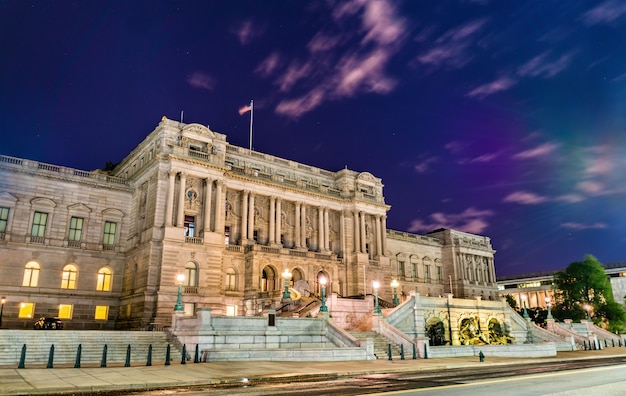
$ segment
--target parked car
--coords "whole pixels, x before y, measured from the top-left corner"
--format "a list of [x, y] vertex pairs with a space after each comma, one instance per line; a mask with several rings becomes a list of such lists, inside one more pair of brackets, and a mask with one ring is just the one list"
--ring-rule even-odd
[[52, 317], [41, 317], [35, 322], [34, 327], [35, 330], [62, 330], [64, 326], [63, 322], [60, 319]]

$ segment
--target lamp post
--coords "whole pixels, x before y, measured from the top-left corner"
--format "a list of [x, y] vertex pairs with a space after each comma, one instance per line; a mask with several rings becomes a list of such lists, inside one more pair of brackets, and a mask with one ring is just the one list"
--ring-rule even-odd
[[321, 285], [321, 306], [319, 311], [322, 312], [328, 312], [328, 308], [326, 305], [326, 293], [325, 286], [327, 282], [326, 278], [322, 276], [323, 277], [320, 277], [319, 281]]
[[546, 297], [545, 299], [548, 312], [547, 315], [547, 319], [553, 319], [553, 317], [551, 311], [551, 301], [550, 297]]
[[380, 314], [381, 312], [380, 305], [379, 307], [378, 290], [381, 284], [377, 281], [374, 281], [373, 283], [373, 287], [375, 295], [375, 300], [374, 313]]
[[291, 295], [289, 291], [289, 280], [291, 279], [292, 275], [287, 268], [282, 274], [282, 276], [284, 280], [284, 290], [282, 295], [282, 299], [285, 300], [291, 300]]
[[587, 314], [587, 319], [590, 323], [591, 322], [591, 318], [590, 314], [591, 306], [588, 304], [584, 304], [583, 308], [584, 308]]
[[0, 328], [2, 328], [2, 322], [3, 310], [5, 302], [6, 302], [6, 299], [3, 295], [0, 301], [1, 302], [0, 311]]
[[178, 284], [178, 288], [177, 301], [174, 307], [175, 314], [176, 313], [182, 313], [183, 311], [182, 298], [182, 286], [185, 278], [184, 274], [178, 274], [177, 277]]
[[526, 308], [526, 302], [527, 296], [524, 294], [523, 294], [519, 297], [521, 297], [523, 304], [523, 317], [526, 319], [530, 318]]
[[397, 289], [399, 285], [399, 282], [395, 279], [393, 279], [391, 283], [391, 286], [393, 290], [393, 297], [392, 302], [394, 305], [398, 305], [399, 303], [399, 301], [397, 293]]

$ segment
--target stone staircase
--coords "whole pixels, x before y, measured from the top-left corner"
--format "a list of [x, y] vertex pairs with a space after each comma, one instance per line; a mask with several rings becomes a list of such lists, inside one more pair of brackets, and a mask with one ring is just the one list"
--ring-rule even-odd
[[[357, 339], [372, 339], [374, 344], [374, 353], [378, 359], [388, 359], [389, 344], [391, 344], [392, 359], [401, 359], [401, 354], [400, 345], [392, 344], [389, 339], [375, 332], [371, 331], [349, 331], [350, 334]], [[405, 359], [410, 359], [412, 355], [412, 351], [408, 351], [404, 350]]]
[[[23, 345], [26, 345], [25, 367], [47, 367], [51, 346], [54, 345], [54, 367], [74, 367], [79, 343], [81, 347], [81, 367], [99, 367], [102, 361], [104, 346], [107, 345], [106, 365], [120, 366], [125, 364], [128, 345], [131, 345], [131, 365], [146, 365], [149, 346], [152, 345], [152, 364], [163, 364], [166, 359], [167, 344], [171, 344], [170, 361], [179, 363], [182, 359], [182, 352], [180, 346], [168, 339], [168, 333], [163, 332], [125, 331], [34, 330], [0, 330], [0, 366], [8, 366], [17, 367], [20, 361]], [[187, 345], [187, 354], [193, 358], [195, 351], [195, 345]]]

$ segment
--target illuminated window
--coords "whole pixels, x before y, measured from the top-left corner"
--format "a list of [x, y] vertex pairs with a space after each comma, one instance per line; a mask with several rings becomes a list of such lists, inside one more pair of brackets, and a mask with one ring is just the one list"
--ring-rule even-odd
[[111, 283], [112, 275], [111, 270], [105, 267], [103, 267], [98, 271], [97, 282], [97, 290], [100, 291], [110, 291], [111, 289]]
[[187, 237], [194, 237], [195, 235], [195, 217], [193, 216], [188, 216], [186, 215], [184, 219], [184, 235]]
[[24, 303], [24, 302], [20, 304], [20, 307], [18, 315], [19, 318], [32, 318], [34, 313], [34, 303]]
[[5, 233], [7, 228], [8, 220], [9, 208], [5, 207], [0, 207], [0, 233]]
[[185, 286], [197, 286], [197, 268], [196, 264], [192, 262], [188, 262], [185, 266]]
[[70, 226], [68, 238], [69, 241], [81, 241], [84, 219], [82, 218], [76, 217], [72, 217], [70, 220]]
[[60, 304], [59, 306], [58, 317], [61, 319], [72, 319], [73, 307], [73, 305], [69, 304]]
[[184, 303], [183, 309], [184, 315], [185, 316], [194, 316], [195, 314], [195, 310], [196, 304], [194, 303]]
[[31, 230], [31, 237], [44, 237], [45, 235], [47, 220], [48, 214], [43, 212], [35, 212], [33, 219], [33, 222]]
[[63, 268], [61, 288], [64, 289], [76, 289], [77, 268], [73, 265], [69, 264]]
[[95, 308], [94, 319], [97, 320], [108, 320], [108, 318], [109, 306], [96, 306]]
[[226, 316], [237, 316], [237, 306], [235, 305], [227, 305], [226, 310]]
[[230, 268], [227, 270], [226, 277], [226, 281], [225, 286], [227, 291], [233, 291], [237, 290], [236, 285], [236, 274], [234, 269]]
[[25, 267], [23, 281], [22, 286], [31, 287], [38, 287], [38, 280], [40, 268], [38, 263], [34, 262], [28, 262]]
[[117, 223], [108, 221], [105, 222], [105, 223], [103, 239], [103, 245], [109, 245], [107, 246], [115, 245], [116, 229]]

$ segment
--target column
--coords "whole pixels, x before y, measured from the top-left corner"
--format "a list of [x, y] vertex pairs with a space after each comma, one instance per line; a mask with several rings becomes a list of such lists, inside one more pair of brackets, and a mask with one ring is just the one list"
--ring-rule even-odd
[[295, 206], [295, 232], [294, 239], [295, 247], [297, 248], [301, 247], [300, 243], [301, 239], [300, 232], [301, 234], [300, 219], [301, 203], [296, 201]]
[[242, 199], [241, 222], [241, 245], [244, 245], [246, 240], [248, 239], [247, 230], [249, 229], [247, 228], [248, 198], [249, 192], [244, 190], [242, 193]]
[[224, 231], [224, 225], [222, 219], [222, 188], [223, 182], [218, 180], [216, 183], [216, 194], [214, 215], [215, 223], [215, 231], [223, 233]]
[[382, 216], [378, 215], [375, 217], [376, 233], [376, 253], [378, 256], [382, 256], [382, 244], [381, 223], [381, 217]]
[[324, 249], [325, 245], [324, 236], [324, 232], [323, 213], [323, 209], [320, 205], [320, 207], [318, 207], [318, 248], [320, 251]]
[[386, 215], [383, 215], [381, 219], [382, 223], [382, 250], [381, 254], [382, 256], [386, 256], [387, 249], [386, 242]]
[[206, 178], [205, 181], [205, 191], [204, 214], [204, 232], [212, 232], [211, 225], [211, 200], [213, 180]]
[[255, 194], [251, 192], [249, 195], [248, 216], [248, 234], [247, 236], [249, 240], [252, 240], [254, 236], [254, 212], [255, 208], [254, 204], [255, 200]]
[[302, 202], [301, 209], [301, 246], [308, 249], [308, 247], [306, 241], [306, 230], [307, 232], [306, 225], [306, 205]]
[[366, 241], [365, 220], [365, 213], [361, 211], [360, 213], [359, 211], [360, 221], [360, 230], [361, 248], [361, 252], [364, 253], [366, 252]]
[[354, 252], [359, 254], [360, 250], [360, 237], [359, 239], [360, 232], [359, 223], [358, 212], [355, 210], [353, 213], [353, 226], [354, 230], [353, 231], [354, 235], [353, 239], [354, 247]]
[[343, 210], [341, 210], [340, 213], [340, 231], [339, 229], [340, 247], [342, 256], [345, 256], [345, 249], [346, 251], [345, 244], [345, 218]]
[[330, 250], [330, 236], [329, 227], [329, 210], [328, 208], [324, 208], [324, 233], [325, 247], [324, 245], [325, 250]]
[[275, 209], [276, 199], [274, 196], [270, 196], [270, 204], [269, 225], [269, 242], [270, 244], [274, 244], [276, 240], [275, 239], [275, 220], [276, 214]]
[[276, 202], [276, 220], [275, 235], [275, 239], [276, 243], [282, 244], [281, 240], [281, 236], [282, 230], [281, 231], [282, 223], [282, 216], [281, 199], [277, 197]]
[[167, 196], [166, 203], [166, 211], [165, 218], [166, 226], [172, 226], [173, 207], [173, 203], [175, 183], [175, 179], [177, 172], [173, 171], [169, 171], [169, 180]]
[[184, 227], [184, 203], [185, 197], [186, 177], [186, 173], [180, 173], [180, 181], [178, 203], [177, 222], [176, 227]]

